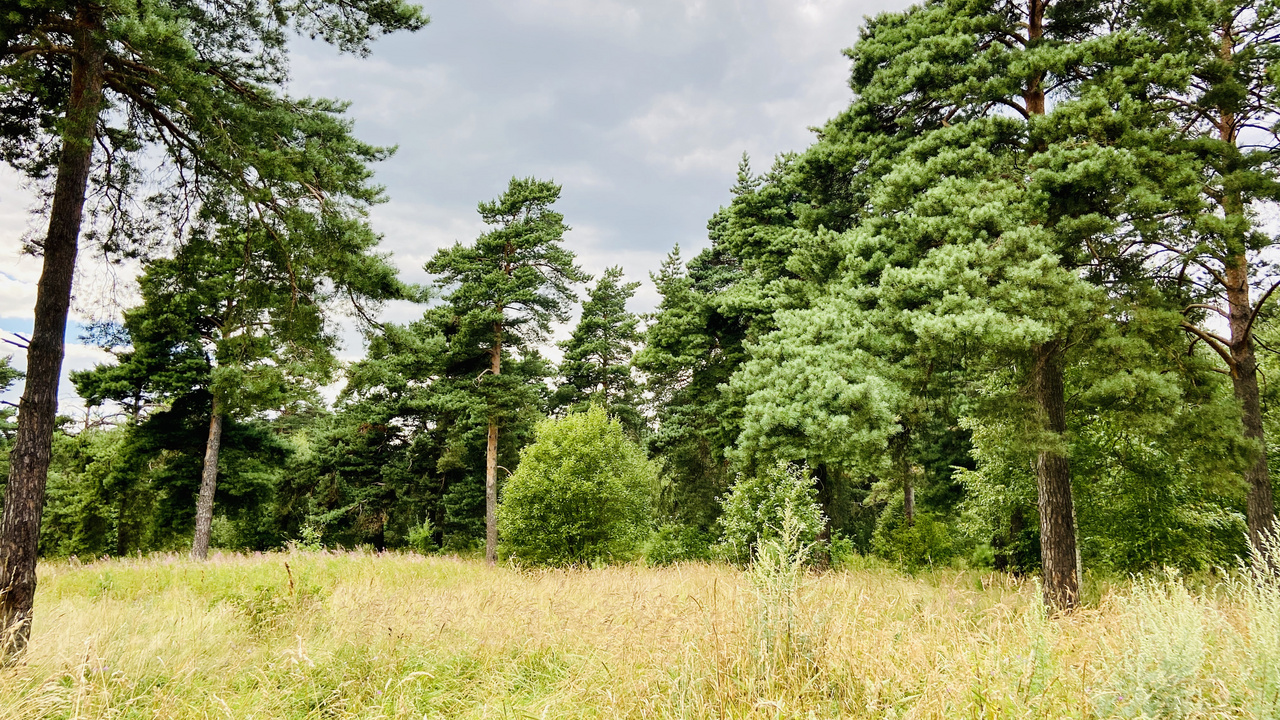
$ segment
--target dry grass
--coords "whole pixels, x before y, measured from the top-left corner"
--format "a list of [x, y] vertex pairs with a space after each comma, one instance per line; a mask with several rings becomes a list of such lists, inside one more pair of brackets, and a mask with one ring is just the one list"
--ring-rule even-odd
[[[721, 566], [522, 572], [459, 559], [392, 555], [296, 554], [221, 556], [201, 565], [173, 557], [42, 566], [33, 648], [19, 665], [0, 670], [0, 718], [384, 718], [529, 717], [851, 718], [1272, 717], [1280, 706], [1280, 600], [1274, 590], [1243, 581], [1192, 595], [1176, 583], [1141, 583], [1106, 594], [1096, 607], [1054, 620], [1042, 616], [1035, 586], [992, 573], [941, 571], [915, 579], [877, 567], [805, 577], [799, 590], [780, 601], [744, 572]], [[781, 613], [760, 604], [795, 603]]]

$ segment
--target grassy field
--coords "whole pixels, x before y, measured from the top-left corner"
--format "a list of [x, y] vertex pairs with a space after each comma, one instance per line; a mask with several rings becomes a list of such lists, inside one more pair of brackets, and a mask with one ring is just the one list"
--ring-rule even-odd
[[703, 565], [658, 569], [630, 566], [596, 570], [523, 572], [459, 559], [396, 555], [295, 553], [216, 557], [202, 564], [175, 557], [42, 565], [32, 649], [19, 664], [0, 670], [0, 718], [550, 718], [609, 717], [772, 718], [1275, 717], [1280, 714], [1280, 590], [1226, 580], [1191, 593], [1175, 582], [1138, 582], [1102, 592], [1093, 606], [1059, 619], [1042, 616], [1035, 585], [988, 572], [940, 571], [914, 578], [873, 567], [803, 577]]

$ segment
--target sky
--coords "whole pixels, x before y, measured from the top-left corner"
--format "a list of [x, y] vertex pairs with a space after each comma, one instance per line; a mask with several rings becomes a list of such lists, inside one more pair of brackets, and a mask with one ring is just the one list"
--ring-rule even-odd
[[[637, 312], [651, 311], [659, 299], [648, 277], [677, 243], [686, 259], [707, 245], [706, 221], [728, 201], [742, 152], [748, 153], [757, 172], [768, 169], [777, 153], [802, 149], [812, 142], [811, 130], [849, 105], [848, 62], [841, 52], [855, 42], [864, 16], [905, 8], [903, 0], [426, 0], [423, 4], [432, 21], [423, 31], [379, 39], [370, 58], [344, 56], [322, 43], [301, 40], [294, 45], [291, 93], [348, 99], [357, 137], [375, 144], [398, 146], [395, 155], [374, 169], [391, 201], [375, 209], [371, 220], [406, 281], [428, 281], [422, 266], [439, 247], [471, 240], [484, 231], [475, 205], [499, 196], [512, 176], [552, 179], [564, 186], [558, 208], [572, 229], [564, 240], [590, 274], [620, 264], [630, 279], [644, 281], [630, 307]], [[30, 330], [40, 261], [19, 255], [22, 233], [42, 227], [31, 198], [11, 172], [0, 171], [0, 340]], [[90, 367], [110, 357], [77, 341], [78, 324], [130, 302], [128, 269], [109, 271], [82, 253], [64, 371]], [[422, 312], [408, 303], [386, 307], [383, 320], [408, 321]], [[80, 407], [73, 388], [64, 381], [60, 397], [65, 413]], [[353, 359], [362, 353], [357, 334], [349, 331], [344, 356]], [[17, 347], [0, 345], [19, 368], [25, 364]], [[16, 403], [17, 387], [0, 398]]]

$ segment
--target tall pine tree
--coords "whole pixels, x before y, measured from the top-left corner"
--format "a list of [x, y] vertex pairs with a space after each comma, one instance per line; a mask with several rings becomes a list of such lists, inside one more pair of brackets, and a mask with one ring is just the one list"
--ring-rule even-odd
[[0, 77], [4, 78], [2, 154], [7, 162], [35, 177], [52, 179], [48, 232], [33, 248], [43, 257], [23, 394], [0, 535], [0, 626], [12, 629], [3, 649], [6, 654], [22, 650], [29, 635], [40, 518], [54, 427], [65, 330], [82, 223], [95, 166], [95, 148], [105, 145], [114, 157], [97, 165], [97, 186], [114, 188], [105, 207], [114, 217], [102, 238], [107, 249], [118, 248], [150, 225], [131, 221], [124, 210], [137, 204], [117, 201], [137, 188], [130, 153], [140, 162], [155, 147], [177, 180], [159, 193], [180, 228], [187, 210], [199, 205], [211, 182], [223, 184], [266, 216], [287, 215], [300, 204], [315, 203], [324, 211], [377, 192], [341, 169], [347, 160], [363, 166], [362, 150], [348, 141], [349, 128], [340, 118], [342, 104], [286, 97], [288, 28], [319, 37], [347, 52], [366, 54], [371, 39], [384, 32], [422, 27], [427, 21], [418, 8], [399, 0], [335, 0], [246, 3], [165, 0], [136, 3], [37, 0], [7, 9], [0, 17]]
[[1177, 205], [1160, 232], [1144, 239], [1140, 250], [1161, 260], [1157, 271], [1187, 289], [1183, 328], [1214, 351], [1228, 371], [1241, 410], [1243, 434], [1254, 446], [1253, 460], [1243, 474], [1247, 491], [1247, 520], [1250, 540], [1257, 546], [1272, 529], [1276, 519], [1263, 420], [1255, 330], [1280, 281], [1270, 255], [1278, 243], [1259, 211], [1280, 201], [1280, 89], [1277, 85], [1277, 69], [1280, 65], [1280, 4], [1271, 0], [1196, 0], [1176, 3], [1153, 0], [1131, 4], [1130, 12], [1136, 24], [1134, 42], [1147, 57], [1120, 75], [1132, 99], [1163, 120], [1169, 132], [1153, 136], [1170, 163], [1157, 178]]
[[485, 223], [495, 227], [470, 245], [457, 244], [440, 250], [424, 267], [437, 277], [436, 284], [448, 292], [444, 300], [456, 315], [459, 337], [456, 342], [484, 349], [490, 362], [472, 381], [486, 390], [487, 422], [485, 486], [486, 561], [496, 563], [497, 533], [496, 517], [499, 431], [503, 422], [521, 410], [521, 404], [511, 402], [521, 394], [524, 377], [503, 375], [503, 359], [512, 350], [527, 357], [533, 353], [533, 345], [547, 335], [553, 321], [566, 322], [571, 304], [577, 300], [571, 286], [589, 279], [574, 263], [574, 255], [560, 244], [567, 229], [561, 214], [551, 209], [562, 189], [554, 183], [533, 178], [512, 178], [505, 193], [493, 201], [480, 203], [479, 212]]

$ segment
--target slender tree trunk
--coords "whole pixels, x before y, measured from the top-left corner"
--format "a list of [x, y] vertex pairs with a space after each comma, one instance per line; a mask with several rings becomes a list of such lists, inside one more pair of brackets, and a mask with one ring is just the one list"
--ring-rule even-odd
[[[486, 562], [491, 566], [496, 564], [497, 534], [497, 468], [498, 428], [496, 417], [491, 415], [489, 421], [486, 454]], [[494, 332], [494, 344], [491, 357], [491, 372], [495, 377], [501, 374], [502, 326], [495, 323]]]
[[1007, 534], [1002, 536], [998, 535], [994, 538], [992, 544], [995, 551], [994, 566], [996, 570], [1014, 573], [1020, 573], [1024, 571], [1018, 552], [1020, 539], [1025, 528], [1025, 519], [1022, 505], [1015, 504], [1011, 509]]
[[1225, 274], [1230, 319], [1232, 368], [1231, 373], [1235, 395], [1241, 406], [1245, 439], [1256, 441], [1259, 453], [1244, 473], [1247, 489], [1247, 504], [1246, 515], [1249, 540], [1256, 547], [1260, 547], [1264, 538], [1272, 532], [1276, 520], [1262, 417], [1256, 358], [1251, 329], [1249, 325], [1253, 312], [1249, 297], [1248, 262], [1244, 253], [1229, 256]]
[[99, 114], [102, 106], [105, 50], [98, 10], [81, 6], [74, 21], [71, 90], [64, 128], [47, 235], [42, 250], [44, 260], [34, 313], [34, 324], [27, 356], [27, 376], [19, 410], [17, 434], [13, 448], [0, 533], [0, 657], [10, 659], [26, 647], [31, 625], [40, 525], [57, 408], [57, 398], [78, 242]]
[[[1273, 531], [1276, 520], [1262, 417], [1256, 358], [1251, 326], [1254, 310], [1250, 301], [1249, 264], [1245, 237], [1234, 234], [1226, 239], [1227, 256], [1224, 275], [1229, 310], [1231, 370], [1234, 393], [1241, 405], [1244, 437], [1256, 441], [1259, 453], [1244, 473], [1247, 489], [1246, 521], [1249, 538], [1253, 547], [1261, 547], [1262, 540]], [[1218, 122], [1219, 139], [1234, 146], [1238, 140], [1237, 116], [1233, 113], [1219, 107]], [[1230, 227], [1232, 218], [1244, 218], [1245, 204], [1239, 190], [1227, 187], [1221, 205]], [[1221, 31], [1220, 57], [1230, 64], [1234, 56], [1234, 31], [1229, 22]]]
[[[1036, 463], [1041, 539], [1041, 558], [1044, 580], [1045, 602], [1053, 610], [1069, 610], [1075, 606], [1079, 597], [1079, 574], [1074, 507], [1068, 458], [1059, 447], [1039, 451]], [[1051, 437], [1061, 439], [1066, 430], [1064, 389], [1061, 346], [1056, 340], [1037, 347], [1035, 351], [1033, 378], [1035, 399], [1042, 429]]]
[[195, 559], [202, 560], [206, 558], [209, 549], [214, 499], [217, 482], [218, 464], [223, 422], [223, 408], [215, 394], [213, 399], [210, 423], [202, 475], [202, 480], [197, 501], [194, 536], [191, 555]]
[[907, 526], [913, 526], [915, 518], [915, 489], [912, 476], [912, 469], [909, 455], [910, 439], [908, 434], [904, 431], [901, 441], [901, 445], [898, 450], [899, 454], [898, 461], [904, 495], [904, 519]]

